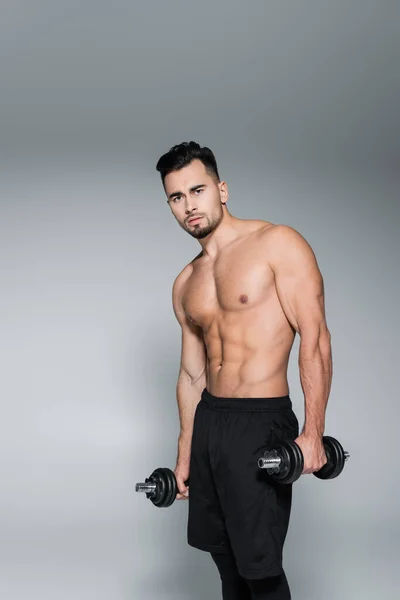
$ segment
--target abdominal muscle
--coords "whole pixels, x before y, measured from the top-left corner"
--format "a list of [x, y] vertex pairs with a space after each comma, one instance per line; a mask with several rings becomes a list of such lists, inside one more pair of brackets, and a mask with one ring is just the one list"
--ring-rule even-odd
[[287, 378], [287, 369], [290, 353], [294, 339], [294, 332], [286, 320], [275, 316], [274, 324], [268, 319], [259, 320], [259, 310], [254, 314], [242, 314], [227, 315], [222, 314], [214, 320], [211, 326], [203, 335], [207, 353], [207, 367], [206, 372], [207, 390], [213, 395], [221, 397], [273, 397], [289, 395], [289, 388]]

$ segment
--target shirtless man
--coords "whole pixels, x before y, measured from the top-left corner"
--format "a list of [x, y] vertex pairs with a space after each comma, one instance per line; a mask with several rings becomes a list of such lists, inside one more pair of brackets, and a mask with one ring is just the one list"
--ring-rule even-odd
[[[177, 385], [180, 431], [175, 472], [179, 491], [176, 499], [188, 499], [188, 545], [210, 552], [220, 573], [223, 600], [289, 600], [291, 596], [282, 564], [282, 552], [290, 517], [292, 486], [275, 484], [256, 464], [261, 452], [288, 438], [296, 441], [304, 455], [304, 473], [314, 473], [327, 462], [321, 438], [324, 432], [325, 412], [332, 380], [332, 364], [330, 336], [325, 317], [323, 280], [313, 251], [303, 237], [293, 228], [264, 221], [239, 219], [231, 215], [227, 210], [228, 186], [219, 177], [216, 161], [212, 151], [191, 142], [172, 147], [157, 163], [172, 214], [183, 229], [199, 241], [202, 250], [178, 275], [173, 286], [173, 309], [182, 330], [181, 364]], [[299, 370], [305, 401], [305, 421], [301, 433], [289, 396], [287, 367], [296, 332], [300, 335]], [[184, 485], [190, 475], [190, 485]]]

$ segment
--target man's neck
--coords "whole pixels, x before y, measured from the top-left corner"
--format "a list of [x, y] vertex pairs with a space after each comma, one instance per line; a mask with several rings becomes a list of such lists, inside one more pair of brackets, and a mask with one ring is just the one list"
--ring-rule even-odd
[[239, 237], [242, 233], [242, 224], [243, 220], [227, 214], [224, 217], [219, 226], [206, 238], [198, 240], [203, 249], [202, 253], [204, 257], [208, 257], [212, 259], [216, 258], [224, 247]]

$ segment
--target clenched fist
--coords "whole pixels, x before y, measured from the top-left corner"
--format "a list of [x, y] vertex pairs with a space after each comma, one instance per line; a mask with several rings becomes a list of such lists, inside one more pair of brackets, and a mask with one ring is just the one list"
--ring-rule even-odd
[[189, 464], [185, 465], [177, 465], [174, 470], [175, 477], [177, 482], [177, 486], [179, 491], [176, 496], [176, 500], [181, 500], [186, 499], [187, 501], [189, 494], [189, 487], [185, 483], [189, 478]]

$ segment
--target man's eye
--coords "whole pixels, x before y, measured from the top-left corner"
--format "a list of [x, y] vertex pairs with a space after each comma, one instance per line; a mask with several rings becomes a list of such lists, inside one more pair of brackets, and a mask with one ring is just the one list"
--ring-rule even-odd
[[198, 192], [202, 192], [204, 190], [202, 189], [198, 189], [197, 188], [196, 193]]

